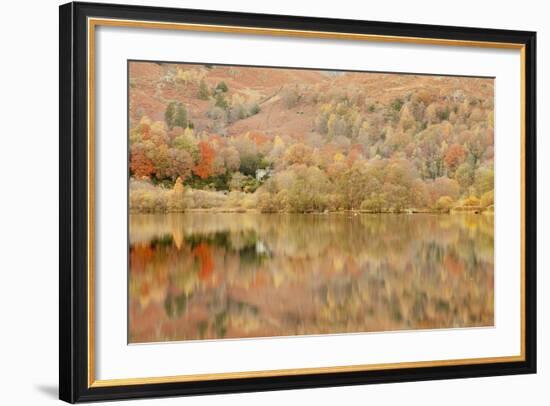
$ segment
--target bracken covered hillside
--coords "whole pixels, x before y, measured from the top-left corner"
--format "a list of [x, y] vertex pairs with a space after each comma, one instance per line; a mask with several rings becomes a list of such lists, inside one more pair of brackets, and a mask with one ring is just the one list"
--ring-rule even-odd
[[195, 208], [233, 208], [299, 212], [354, 209], [378, 212], [411, 209], [447, 210], [469, 208], [484, 209], [493, 207], [493, 79], [355, 72], [335, 72], [293, 69], [131, 62], [129, 82], [130, 104], [130, 206], [135, 211], [179, 211]]

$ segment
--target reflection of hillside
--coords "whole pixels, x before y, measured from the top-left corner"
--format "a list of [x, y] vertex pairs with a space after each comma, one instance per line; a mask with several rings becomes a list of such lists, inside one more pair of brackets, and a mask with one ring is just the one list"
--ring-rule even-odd
[[185, 213], [169, 215], [131, 215], [130, 220], [130, 327], [131, 341], [148, 341], [274, 335], [305, 334], [489, 325], [493, 323], [493, 217], [469, 215], [326, 215]]

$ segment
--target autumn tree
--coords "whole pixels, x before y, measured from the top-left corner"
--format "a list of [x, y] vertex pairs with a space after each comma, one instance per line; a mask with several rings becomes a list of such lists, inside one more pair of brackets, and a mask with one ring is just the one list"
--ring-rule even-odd
[[435, 205], [438, 210], [444, 211], [448, 211], [452, 208], [454, 203], [452, 198], [448, 196], [441, 196], [437, 201]]
[[345, 171], [341, 179], [340, 189], [342, 194], [344, 197], [346, 207], [350, 209], [358, 209], [365, 198], [368, 191], [367, 183], [369, 179], [366, 173], [366, 168], [363, 162], [359, 161], [354, 163], [351, 167]]
[[248, 176], [255, 176], [257, 170], [264, 166], [264, 162], [262, 162], [262, 158], [258, 152], [257, 144], [245, 134], [240, 136], [236, 137], [232, 140], [232, 146], [235, 147], [239, 154], [240, 160], [239, 171]]
[[203, 179], [207, 178], [212, 175], [213, 169], [213, 164], [215, 156], [213, 148], [205, 141], [201, 141], [198, 143], [199, 151], [199, 161], [197, 165], [193, 168], [193, 172], [198, 176]]
[[191, 156], [195, 160], [197, 160], [199, 156], [199, 152], [196, 139], [194, 135], [194, 131], [187, 127], [184, 131], [173, 140], [173, 146], [176, 148], [186, 150]]
[[176, 178], [182, 180], [182, 181], [186, 179], [191, 175], [194, 164], [194, 161], [191, 155], [186, 149], [176, 148], [170, 148], [168, 152], [169, 155], [170, 165], [168, 176], [174, 179]]
[[312, 148], [302, 143], [296, 143], [289, 147], [285, 153], [284, 158], [284, 163], [288, 166], [295, 164], [301, 164], [310, 165], [312, 162]]
[[445, 154], [444, 159], [445, 165], [450, 174], [454, 174], [458, 166], [464, 161], [466, 154], [464, 148], [460, 144], [454, 143], [447, 150]]
[[184, 193], [184, 188], [182, 179], [179, 176], [176, 180], [172, 189], [170, 192], [170, 195], [168, 203], [168, 209], [171, 211], [181, 211], [185, 208]]
[[465, 162], [458, 167], [455, 174], [455, 178], [460, 185], [463, 190], [466, 190], [473, 184], [475, 175], [474, 169], [470, 163]]
[[144, 177], [150, 177], [154, 173], [155, 169], [153, 162], [148, 153], [146, 144], [140, 143], [136, 143], [131, 146], [130, 151], [130, 170], [132, 175], [138, 179]]
[[460, 193], [460, 184], [454, 179], [450, 179], [446, 177], [440, 177], [431, 182], [426, 184], [428, 188], [428, 192], [430, 196], [430, 200], [433, 202], [437, 201], [440, 197], [444, 196], [448, 196], [455, 200], [459, 197]]
[[443, 175], [444, 167], [441, 144], [442, 144], [442, 134], [440, 125], [434, 125], [423, 131], [416, 136], [417, 140], [416, 157], [421, 161], [420, 168], [421, 176], [425, 179], [434, 179]]
[[151, 154], [156, 179], [161, 180], [166, 178], [170, 176], [172, 161], [171, 163], [168, 147], [164, 142], [159, 142], [152, 151]]
[[492, 168], [484, 167], [479, 167], [475, 172], [475, 179], [474, 184], [477, 195], [481, 196], [485, 193], [490, 191], [494, 189], [494, 172]]
[[229, 171], [235, 171], [239, 169], [240, 165], [240, 158], [238, 150], [233, 146], [227, 146], [221, 150], [221, 156], [223, 157], [225, 168]]

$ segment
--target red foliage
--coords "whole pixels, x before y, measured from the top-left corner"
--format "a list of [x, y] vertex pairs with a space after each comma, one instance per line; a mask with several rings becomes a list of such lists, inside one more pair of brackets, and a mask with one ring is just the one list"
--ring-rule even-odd
[[130, 164], [130, 169], [133, 174], [136, 178], [149, 177], [154, 172], [155, 168], [151, 159], [147, 157], [144, 148], [136, 148], [131, 151]]
[[200, 155], [199, 163], [194, 167], [193, 172], [198, 176], [203, 179], [205, 179], [212, 175], [213, 171], [213, 162], [215, 158], [215, 152], [213, 148], [205, 141], [201, 141], [198, 143]]
[[136, 273], [141, 273], [145, 271], [146, 266], [152, 259], [154, 252], [151, 246], [143, 244], [139, 244], [130, 248], [130, 268], [131, 272]]

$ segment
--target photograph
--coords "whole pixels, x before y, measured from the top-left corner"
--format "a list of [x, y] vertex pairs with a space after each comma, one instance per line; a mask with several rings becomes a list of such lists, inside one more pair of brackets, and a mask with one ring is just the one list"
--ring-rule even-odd
[[2, 264], [0, 372], [3, 384], [0, 406], [82, 404], [120, 406], [308, 406], [361, 405], [444, 406], [544, 404], [530, 399], [550, 399], [550, 352], [543, 347], [549, 341], [550, 277], [540, 279], [549, 264], [550, 215], [544, 216], [544, 201], [550, 202], [550, 146], [549, 103], [540, 105], [540, 97], [550, 93], [550, 80], [543, 79], [550, 66], [550, 25], [544, 2], [529, 0], [507, 5], [495, 0], [453, 3], [397, 0], [390, 2], [324, 2], [225, 0], [30, 0], [3, 4], [1, 83], [2, 102]]
[[132, 344], [158, 342], [465, 328], [494, 327], [494, 177], [494, 77], [418, 74], [408, 72], [345, 71], [276, 67], [202, 64], [168, 61], [128, 60], [128, 342]]
[[[356, 13], [346, 6], [323, 17], [280, 9], [278, 13], [169, 7], [75, 2], [59, 6], [59, 398], [70, 403], [114, 400], [305, 389], [537, 373], [537, 277], [536, 32], [512, 21], [503, 28], [485, 26], [486, 19], [452, 18], [468, 8], [458, 8], [450, 14], [435, 8], [432, 26], [414, 17], [391, 18], [397, 7], [381, 21], [376, 13]], [[16, 178], [38, 180], [25, 186], [33, 193], [51, 184], [27, 176]], [[439, 403], [450, 391], [444, 386], [434, 397]], [[37, 108], [25, 113], [30, 123]], [[375, 402], [389, 402], [382, 394]]]

